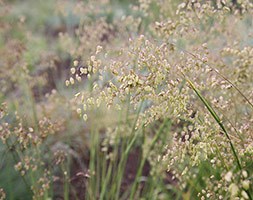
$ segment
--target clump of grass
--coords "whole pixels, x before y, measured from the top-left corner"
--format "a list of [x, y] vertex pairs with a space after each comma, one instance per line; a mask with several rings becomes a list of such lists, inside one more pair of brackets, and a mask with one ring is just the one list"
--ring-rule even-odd
[[[0, 180], [0, 199], [16, 199], [25, 194], [27, 199], [129, 199], [252, 199], [253, 131], [252, 88], [253, 79], [251, 34], [253, 5], [249, 0], [241, 1], [189, 1], [167, 0], [162, 1], [144, 0], [135, 2], [119, 1], [55, 1], [47, 0], [41, 9], [37, 6], [38, 18], [32, 20], [33, 12], [23, 8], [28, 4], [15, 1], [0, 1], [1, 20], [0, 57], [1, 62], [0, 77], [0, 123], [0, 153], [7, 162], [1, 162], [0, 168], [8, 178], [8, 184]], [[54, 16], [49, 15], [55, 9]], [[21, 185], [13, 189], [13, 185]]]

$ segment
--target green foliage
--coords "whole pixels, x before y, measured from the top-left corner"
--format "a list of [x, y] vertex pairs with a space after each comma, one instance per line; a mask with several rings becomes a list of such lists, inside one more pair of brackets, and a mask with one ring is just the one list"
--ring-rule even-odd
[[76, 0], [12, 1], [0, 0], [0, 140], [0, 199], [33, 199], [37, 200], [62, 199], [66, 200], [79, 199], [121, 200], [148, 199], [239, 199], [244, 200], [253, 198], [253, 101], [253, 73], [252, 22], [253, 6], [252, 1], [214, 0], [207, 1], [197, 0], [188, 1], [176, 0], [135, 0], [131, 1], [109, 0]]

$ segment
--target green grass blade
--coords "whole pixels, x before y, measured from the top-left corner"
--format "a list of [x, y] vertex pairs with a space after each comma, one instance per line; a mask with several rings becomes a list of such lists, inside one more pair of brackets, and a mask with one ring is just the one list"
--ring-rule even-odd
[[242, 170], [242, 167], [238, 156], [235, 150], [234, 146], [230, 137], [223, 124], [221, 120], [217, 114], [211, 106], [207, 101], [201, 94], [191, 81], [188, 79], [186, 79], [188, 83], [189, 83], [191, 87], [197, 95], [208, 110], [209, 112], [218, 124], [225, 134], [227, 138], [229, 141], [230, 146], [236, 161], [239, 169]]

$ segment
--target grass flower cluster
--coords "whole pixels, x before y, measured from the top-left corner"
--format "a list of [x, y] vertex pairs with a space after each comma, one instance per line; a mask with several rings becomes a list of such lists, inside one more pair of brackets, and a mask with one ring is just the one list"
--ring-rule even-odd
[[41, 200], [58, 199], [71, 200], [94, 199], [123, 200], [148, 199], [253, 200], [253, 25], [253, 2], [249, 0], [159, 0], [96, 0], [71, 0], [19, 1], [0, 0], [0, 140], [0, 199], [28, 199]]

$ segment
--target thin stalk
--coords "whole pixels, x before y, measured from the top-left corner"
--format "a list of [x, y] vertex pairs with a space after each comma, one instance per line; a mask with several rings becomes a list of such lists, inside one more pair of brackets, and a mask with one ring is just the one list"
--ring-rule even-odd
[[[65, 168], [64, 164], [62, 162], [61, 166], [64, 178], [64, 200], [69, 200], [69, 189], [70, 187], [68, 178], [69, 174], [69, 170]], [[69, 160], [69, 158], [66, 159]]]
[[96, 133], [92, 131], [91, 132], [91, 139], [90, 144], [91, 142], [90, 147], [90, 156], [89, 169], [91, 174], [88, 182], [88, 192], [86, 193], [87, 197], [86, 199], [89, 199], [93, 196], [91, 195], [95, 195], [94, 187], [95, 181], [94, 170], [95, 172], [95, 160], [96, 162], [95, 156], [96, 152], [95, 135]]
[[[18, 163], [18, 161], [14, 154], [15, 151], [16, 157], [17, 155], [20, 160], [21, 160], [19, 155], [17, 151], [16, 153], [15, 149], [13, 153], [13, 151], [11, 151], [11, 156], [12, 154], [13, 160], [16, 162], [14, 163]], [[31, 189], [28, 183], [24, 177], [24, 176], [21, 175], [22, 180], [27, 188], [28, 191], [31, 191]], [[8, 149], [12, 149], [11, 148], [7, 141], [6, 140], [6, 144], [8, 148]]]
[[29, 84], [27, 79], [25, 77], [24, 80], [24, 86], [23, 86], [26, 91], [27, 102], [29, 102], [31, 106], [32, 109], [31, 109], [34, 121], [35, 127], [34, 127], [36, 132], [40, 131], [39, 130], [39, 125], [38, 127], [39, 122], [38, 117], [36, 106], [35, 100], [33, 94], [32, 95], [32, 90]]
[[146, 160], [149, 154], [152, 150], [154, 146], [160, 137], [162, 133], [168, 122], [170, 122], [169, 118], [168, 120], [167, 118], [162, 124], [156, 134], [152, 141], [151, 145], [150, 145], [146, 154], [144, 154], [139, 167], [137, 172], [135, 180], [132, 187], [130, 197], [129, 199], [133, 200], [132, 199], [134, 198], [134, 194], [135, 194], [138, 181], [138, 177], [139, 178], [141, 174]]
[[218, 124], [225, 134], [228, 140], [232, 151], [234, 156], [239, 169], [242, 170], [242, 167], [238, 156], [235, 150], [234, 146], [230, 137], [221, 120], [217, 114], [211, 106], [194, 85], [190, 80], [186, 78], [187, 82], [189, 83], [191, 87], [197, 95], [208, 110], [209, 112]]
[[[218, 71], [216, 68], [209, 66], [211, 69], [213, 71], [221, 77], [233, 87], [248, 103], [252, 108], [253, 110], [253, 103], [251, 103], [251, 101], [245, 96], [247, 95], [244, 95], [238, 87], [231, 81]], [[203, 61], [194, 54], [188, 51], [178, 47], [180, 50], [192, 56], [203, 63], [204, 63]], [[175, 47], [177, 46], [173, 43], [167, 43], [174, 46]]]
[[107, 173], [103, 182], [102, 188], [101, 192], [100, 197], [99, 199], [101, 200], [105, 199], [104, 196], [106, 191], [106, 187], [107, 187], [110, 180], [111, 175], [113, 166], [113, 165], [110, 161], [109, 169], [108, 167]]
[[127, 162], [127, 157], [133, 145], [136, 140], [138, 135], [138, 131], [135, 131], [135, 129], [137, 122], [139, 118], [140, 113], [143, 105], [143, 100], [140, 104], [139, 108], [138, 109], [137, 114], [132, 127], [131, 135], [133, 135], [133, 133], [135, 133], [132, 140], [131, 140], [129, 145], [128, 145], [126, 149], [123, 153], [122, 157], [120, 161], [118, 169], [123, 170], [122, 171], [122, 172], [118, 178], [119, 178], [119, 183], [120, 183], [118, 187], [117, 186], [116, 196], [115, 194], [116, 199], [119, 199], [120, 188], [123, 175], [124, 171], [124, 170], [121, 169], [124, 169], [125, 168], [126, 160]]
[[125, 123], [127, 123], [129, 119], [130, 105], [130, 97], [131, 99], [130, 94], [130, 90], [129, 90], [127, 98], [127, 105], [126, 114]]
[[96, 143], [97, 143], [96, 146], [97, 150], [96, 155], [96, 161], [95, 165], [97, 166], [95, 166], [96, 172], [95, 170], [96, 175], [95, 173], [96, 181], [96, 194], [100, 195], [99, 194], [100, 190], [100, 182], [101, 184], [100, 175], [100, 165], [101, 167], [100, 162], [100, 140], [99, 136], [100, 138], [99, 132], [97, 132]]

